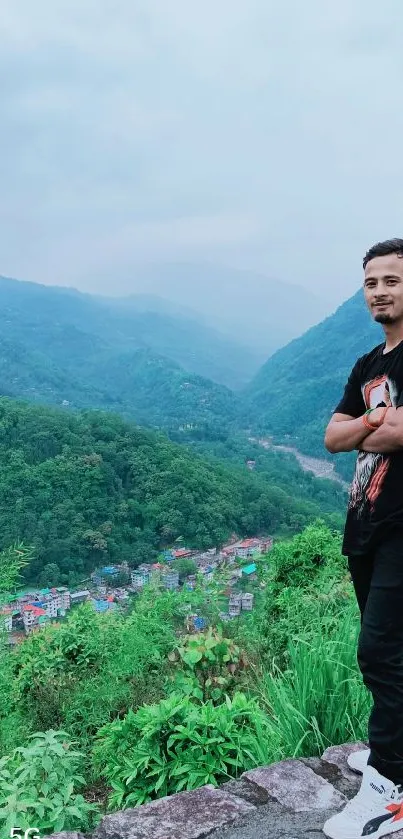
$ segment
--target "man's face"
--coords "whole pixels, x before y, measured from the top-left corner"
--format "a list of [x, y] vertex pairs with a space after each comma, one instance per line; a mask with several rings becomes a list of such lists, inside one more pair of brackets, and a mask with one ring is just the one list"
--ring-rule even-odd
[[364, 294], [367, 305], [375, 321], [382, 324], [391, 324], [403, 322], [403, 258], [394, 253], [387, 256], [375, 257], [366, 265], [364, 279]]

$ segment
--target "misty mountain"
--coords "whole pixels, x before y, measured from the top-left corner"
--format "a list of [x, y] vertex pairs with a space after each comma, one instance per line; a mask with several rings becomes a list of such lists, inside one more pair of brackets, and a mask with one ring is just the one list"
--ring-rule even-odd
[[334, 314], [276, 353], [266, 362], [244, 392], [254, 405], [254, 416], [261, 430], [283, 439], [288, 436], [295, 440], [300, 450], [313, 455], [327, 456], [323, 443], [324, 429], [342, 394], [348, 376], [356, 359], [383, 341], [383, 332], [380, 326], [372, 321], [364, 303], [362, 291], [359, 292], [340, 306]]
[[[154, 338], [154, 345], [169, 349], [171, 338], [176, 354], [186, 351], [186, 337], [190, 342], [193, 323], [150, 312], [116, 313], [114, 307], [72, 290], [55, 289], [7, 280], [0, 280], [0, 393], [6, 396], [21, 397], [34, 401], [58, 405], [66, 403], [73, 408], [98, 408], [117, 411], [141, 424], [176, 430], [186, 425], [218, 426], [224, 428], [235, 422], [240, 410], [240, 402], [233, 391], [207, 378], [186, 370], [171, 358], [160, 354], [145, 344]], [[200, 327], [199, 342], [212, 332], [206, 328]], [[195, 341], [188, 351], [188, 358], [195, 354], [198, 345]], [[213, 349], [212, 341], [205, 349], [204, 363]]]
[[0, 325], [2, 338], [12, 340], [35, 352], [44, 352], [49, 360], [76, 374], [75, 365], [79, 361], [81, 365], [91, 361], [102, 351], [103, 359], [140, 350], [147, 350], [166, 357], [191, 372], [235, 389], [247, 383], [263, 361], [262, 353], [252, 350], [196, 319], [194, 312], [185, 317], [185, 308], [167, 301], [145, 296], [125, 298], [103, 298], [81, 293], [74, 289], [51, 287], [8, 279], [0, 277]]
[[150, 294], [168, 298], [179, 305], [194, 309], [204, 317], [209, 324], [231, 336], [238, 341], [264, 352], [266, 357], [320, 321], [328, 314], [330, 307], [328, 302], [319, 298], [300, 286], [274, 279], [250, 270], [242, 270], [226, 266], [209, 264], [163, 263], [140, 265], [130, 280], [130, 286], [139, 291], [147, 288]]

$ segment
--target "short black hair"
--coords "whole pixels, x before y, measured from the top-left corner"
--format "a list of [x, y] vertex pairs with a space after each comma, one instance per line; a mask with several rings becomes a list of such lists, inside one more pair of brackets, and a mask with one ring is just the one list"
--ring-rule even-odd
[[403, 258], [403, 238], [393, 238], [373, 245], [367, 252], [363, 260], [363, 268], [365, 269], [369, 261], [376, 257], [385, 256], [392, 254], [395, 254]]

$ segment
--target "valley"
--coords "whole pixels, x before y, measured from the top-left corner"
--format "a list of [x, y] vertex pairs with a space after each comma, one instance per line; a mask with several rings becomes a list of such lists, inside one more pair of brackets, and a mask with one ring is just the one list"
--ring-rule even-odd
[[[84, 830], [106, 811], [135, 805], [181, 790], [186, 776], [194, 787], [227, 779], [243, 769], [295, 753], [314, 754], [317, 729], [288, 724], [289, 708], [295, 708], [294, 720], [319, 720], [321, 739], [352, 736], [346, 726], [334, 735], [329, 722], [328, 696], [340, 707], [339, 672], [326, 691], [326, 714], [318, 716], [324, 697], [312, 683], [306, 691], [304, 677], [326, 664], [337, 636], [351, 638], [356, 618], [340, 552], [348, 483], [322, 451], [323, 430], [332, 397], [330, 365], [328, 387], [316, 382], [314, 364], [305, 383], [305, 402], [288, 380], [298, 375], [302, 337], [274, 355], [253, 379], [238, 362], [243, 346], [226, 344], [220, 357], [217, 341], [190, 320], [167, 322], [167, 312], [122, 312], [126, 305], [99, 303], [75, 293], [4, 284], [3, 291], [0, 374], [0, 600], [0, 755], [12, 769], [17, 799], [25, 795], [14, 748], [28, 748], [35, 795], [41, 795], [44, 748], [51, 755], [60, 752], [58, 737], [77, 745], [80, 785], [68, 781], [74, 770], [58, 758], [50, 759], [46, 798], [56, 797], [66, 776], [66, 795], [76, 814], [57, 825]], [[360, 685], [353, 677], [342, 700], [349, 706], [357, 739], [363, 732], [362, 714], [358, 714]], [[174, 763], [164, 769], [167, 737], [176, 738], [179, 732], [186, 749], [186, 773], [181, 766], [182, 747], [170, 746]], [[215, 759], [216, 729], [226, 749], [237, 748], [236, 771], [231, 758], [224, 770], [222, 753]], [[195, 736], [204, 749], [188, 773]], [[349, 651], [341, 665], [353, 672], [353, 646], [342, 644]], [[151, 777], [144, 772], [143, 757], [151, 762]], [[212, 742], [204, 740], [207, 720]], [[343, 622], [340, 618], [340, 598], [345, 605]], [[267, 378], [267, 364], [277, 371]], [[300, 675], [290, 680], [290, 668]]]
[[324, 478], [336, 481], [341, 484], [346, 491], [349, 489], [349, 485], [338, 475], [335, 469], [335, 465], [326, 460], [318, 458], [310, 457], [301, 453], [295, 448], [291, 446], [279, 445], [273, 446], [274, 450], [281, 451], [295, 455], [296, 458], [304, 471], [312, 472], [317, 478]]

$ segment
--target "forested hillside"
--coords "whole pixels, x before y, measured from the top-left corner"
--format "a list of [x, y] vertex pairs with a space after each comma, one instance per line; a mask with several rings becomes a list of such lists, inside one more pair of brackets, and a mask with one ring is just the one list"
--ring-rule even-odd
[[[380, 327], [371, 320], [361, 290], [356, 295], [347, 301], [330, 317], [273, 355], [260, 370], [245, 392], [254, 407], [254, 418], [263, 433], [273, 434], [282, 439], [289, 435], [302, 452], [323, 457], [327, 456], [323, 443], [324, 429], [343, 392], [347, 378], [356, 359], [383, 341], [383, 333]], [[345, 473], [346, 459], [342, 455], [338, 462]], [[347, 473], [351, 472], [351, 457], [347, 461]]]
[[[161, 323], [153, 323], [153, 314], [141, 313], [125, 321], [121, 311], [116, 317], [121, 319], [126, 332], [119, 331], [118, 324], [111, 322], [105, 302], [100, 304], [90, 298], [76, 293], [0, 280], [0, 352], [0, 394], [44, 403], [60, 405], [66, 402], [72, 409], [95, 408], [117, 411], [141, 424], [166, 428], [176, 428], [191, 423], [225, 427], [234, 423], [240, 412], [239, 398], [226, 387], [185, 369], [167, 356], [162, 356], [147, 348], [136, 349], [136, 345], [144, 343], [142, 335], [146, 326], [155, 343], [169, 342], [166, 318], [156, 314]], [[196, 343], [191, 343], [190, 333], [175, 341], [183, 341], [183, 354], [187, 349], [190, 366], [193, 357], [194, 366], [203, 365], [203, 353], [197, 342], [197, 330], [195, 330]], [[215, 353], [214, 342], [207, 344], [209, 353]], [[191, 324], [184, 321], [187, 331], [191, 332]], [[134, 333], [129, 335], [129, 322]]]
[[94, 383], [103, 388], [104, 398], [100, 405], [117, 411], [127, 417], [135, 419], [137, 423], [167, 429], [177, 429], [185, 425], [206, 425], [224, 429], [238, 423], [241, 415], [241, 403], [236, 394], [224, 386], [192, 373], [188, 373], [173, 361], [145, 350], [107, 358], [92, 360], [83, 365], [81, 383], [87, 383], [89, 393], [93, 390]]
[[[95, 366], [123, 354], [144, 350], [166, 357], [188, 371], [233, 388], [238, 388], [247, 383], [264, 358], [261, 351], [253, 350], [243, 340], [223, 335], [180, 308], [149, 297], [105, 298], [83, 294], [73, 289], [50, 287], [0, 277], [0, 333], [6, 344], [17, 348], [20, 360], [8, 382], [17, 383], [20, 375], [25, 386], [37, 391], [41, 386], [40, 369], [55, 368], [62, 380], [66, 374], [76, 384], [81, 377], [83, 363], [89, 361]], [[96, 389], [103, 383], [100, 373], [91, 385]], [[59, 391], [55, 386], [56, 399], [63, 391], [63, 387]], [[3, 381], [7, 373], [2, 370]]]
[[244, 536], [259, 533], [294, 533], [314, 517], [324, 513], [332, 524], [343, 506], [343, 495], [336, 486], [310, 478], [313, 500], [308, 500], [302, 473], [284, 459], [276, 474], [252, 473], [236, 462], [225, 464], [214, 458], [203, 458], [172, 442], [162, 435], [138, 427], [113, 414], [90, 412], [78, 415], [65, 411], [23, 404], [2, 397], [0, 406], [0, 549], [20, 539], [35, 548], [35, 558], [26, 572], [29, 580], [36, 581], [52, 566], [58, 582], [74, 583], [100, 563], [127, 560], [133, 565], [156, 556], [159, 549], [181, 536], [191, 546], [203, 548], [221, 543], [234, 532]]

